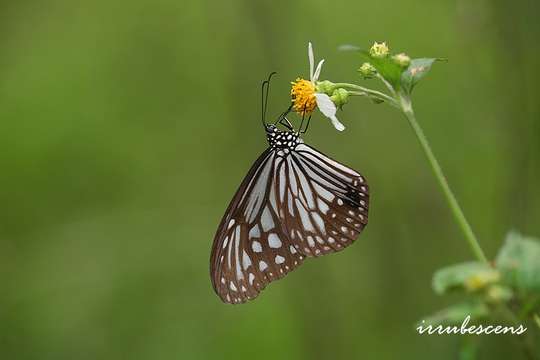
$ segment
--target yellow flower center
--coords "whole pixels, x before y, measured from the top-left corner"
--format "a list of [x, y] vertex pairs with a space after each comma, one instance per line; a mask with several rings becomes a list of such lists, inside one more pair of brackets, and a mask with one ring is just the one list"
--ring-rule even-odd
[[313, 83], [305, 79], [297, 78], [295, 82], [292, 82], [291, 94], [293, 105], [293, 110], [302, 115], [309, 114], [314, 110], [316, 106], [315, 87]]

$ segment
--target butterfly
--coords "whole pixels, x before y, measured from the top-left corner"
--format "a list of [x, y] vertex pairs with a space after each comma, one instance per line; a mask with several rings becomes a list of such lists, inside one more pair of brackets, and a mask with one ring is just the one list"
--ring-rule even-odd
[[[210, 272], [213, 288], [223, 302], [235, 304], [254, 299], [271, 282], [281, 278], [301, 265], [307, 257], [317, 257], [342, 250], [352, 244], [367, 224], [368, 218], [369, 191], [365, 178], [354, 170], [334, 160], [308, 145], [301, 138], [309, 125], [309, 118], [306, 126], [302, 131], [303, 119], [299, 131], [295, 131], [286, 116], [291, 111], [291, 107], [279, 116], [275, 123], [269, 125], [264, 121], [267, 100], [263, 100], [262, 122], [265, 130], [269, 146], [259, 157], [251, 167], [231, 201], [222, 219], [215, 235], [211, 253]], [[263, 99], [265, 86], [268, 94], [268, 80], [263, 83]], [[279, 130], [278, 123], [285, 126], [287, 130]]]

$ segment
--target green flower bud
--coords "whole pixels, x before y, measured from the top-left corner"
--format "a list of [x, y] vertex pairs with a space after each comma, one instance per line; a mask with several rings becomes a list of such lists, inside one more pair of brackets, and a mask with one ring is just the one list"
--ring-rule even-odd
[[316, 91], [322, 93], [324, 93], [330, 96], [331, 96], [336, 88], [336, 85], [330, 81], [326, 80], [324, 81], [317, 82], [316, 87]]
[[376, 73], [376, 70], [370, 63], [364, 62], [358, 70], [359, 73], [366, 79], [368, 79], [373, 78]]
[[379, 43], [375, 42], [374, 43], [372, 47], [371, 47], [369, 52], [372, 57], [377, 58], [383, 58], [389, 55], [389, 49], [386, 43], [386, 42]]
[[464, 283], [465, 289], [471, 292], [483, 289], [492, 284], [497, 283], [500, 279], [500, 272], [494, 269], [490, 269], [488, 270], [482, 271], [474, 274], [467, 278]]
[[392, 58], [396, 64], [397, 64], [403, 68], [407, 68], [410, 64], [411, 60], [409, 56], [408, 56], [404, 53], [399, 53], [401, 54], [394, 55]]
[[349, 92], [345, 89], [341, 88], [337, 88], [330, 97], [330, 98], [334, 103], [337, 107], [342, 108], [342, 106], [348, 102], [348, 99], [350, 95]]
[[506, 287], [501, 286], [497, 285], [492, 285], [486, 292], [486, 299], [488, 302], [493, 304], [504, 303], [508, 301], [513, 297], [513, 293], [512, 290]]

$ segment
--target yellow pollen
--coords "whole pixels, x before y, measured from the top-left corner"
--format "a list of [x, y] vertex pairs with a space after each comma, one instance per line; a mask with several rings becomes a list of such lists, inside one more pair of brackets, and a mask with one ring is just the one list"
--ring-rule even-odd
[[315, 87], [313, 83], [305, 79], [297, 78], [295, 82], [292, 82], [291, 94], [293, 105], [293, 110], [302, 115], [309, 114], [314, 110], [316, 106]]

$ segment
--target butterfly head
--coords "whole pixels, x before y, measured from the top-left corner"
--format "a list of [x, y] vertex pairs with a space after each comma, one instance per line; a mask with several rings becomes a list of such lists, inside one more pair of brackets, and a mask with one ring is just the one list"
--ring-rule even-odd
[[302, 142], [299, 136], [298, 132], [290, 131], [285, 131], [279, 130], [274, 124], [266, 125], [266, 129], [267, 139], [269, 144], [272, 149], [280, 149], [287, 150], [291, 151], [295, 149], [298, 144]]

